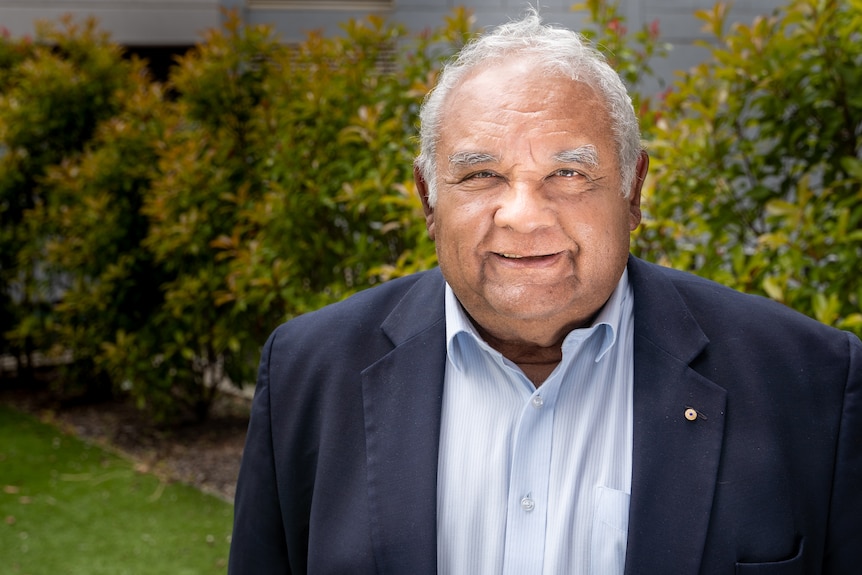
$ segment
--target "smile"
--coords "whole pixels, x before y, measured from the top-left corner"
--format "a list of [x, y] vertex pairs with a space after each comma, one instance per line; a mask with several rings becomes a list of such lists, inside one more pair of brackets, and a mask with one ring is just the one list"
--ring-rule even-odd
[[496, 253], [496, 255], [506, 259], [512, 259], [516, 260], [521, 259], [540, 259], [553, 257], [558, 255], [559, 252], [555, 253], [536, 255], [524, 255], [504, 253]]
[[493, 252], [493, 256], [498, 265], [501, 269], [524, 270], [556, 269], [564, 258], [564, 252], [558, 252], [534, 255], [505, 252]]

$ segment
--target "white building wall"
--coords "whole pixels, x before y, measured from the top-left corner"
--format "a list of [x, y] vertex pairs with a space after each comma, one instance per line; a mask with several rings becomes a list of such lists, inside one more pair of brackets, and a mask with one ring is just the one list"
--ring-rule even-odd
[[[522, 13], [528, 4], [523, 0], [215, 0], [0, 0], [0, 26], [15, 35], [32, 34], [34, 19], [56, 19], [63, 13], [94, 14], [118, 42], [131, 46], [172, 46], [190, 45], [199, 40], [203, 30], [219, 25], [223, 17], [221, 8], [237, 9], [246, 22], [272, 24], [286, 42], [300, 41], [309, 30], [321, 30], [327, 34], [340, 34], [339, 24], [351, 17], [363, 17], [372, 13], [386, 16], [415, 30], [437, 27], [442, 24], [444, 16], [458, 5], [468, 6], [474, 13], [479, 27], [496, 25]], [[686, 69], [700, 61], [705, 55], [704, 49], [693, 46], [695, 39], [707, 38], [701, 31], [702, 23], [693, 16], [694, 10], [712, 8], [713, 0], [618, 0], [631, 29], [658, 19], [662, 33], [662, 40], [674, 46], [668, 59], [654, 63], [657, 72], [668, 84], [677, 69]], [[536, 0], [545, 19], [575, 29], [580, 28], [582, 16], [571, 11], [573, 0]], [[768, 13], [785, 2], [781, 0], [735, 0], [730, 20], [749, 23], [756, 15]]]
[[69, 13], [79, 16], [92, 15], [98, 18], [102, 28], [110, 32], [113, 39], [122, 44], [132, 46], [189, 45], [201, 39], [201, 33], [208, 28], [219, 26], [221, 21], [220, 0], [0, 0], [0, 28], [4, 28], [15, 36], [32, 35], [34, 31], [34, 22], [38, 20], [56, 20]]

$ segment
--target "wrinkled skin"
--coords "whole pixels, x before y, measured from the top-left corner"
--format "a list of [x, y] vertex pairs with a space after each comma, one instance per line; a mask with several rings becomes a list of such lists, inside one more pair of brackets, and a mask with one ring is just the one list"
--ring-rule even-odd
[[589, 324], [613, 292], [626, 265], [632, 232], [640, 223], [640, 188], [648, 166], [646, 154], [641, 154], [634, 183], [627, 194], [621, 188], [619, 161], [605, 104], [588, 85], [536, 70], [528, 61], [516, 59], [479, 68], [450, 93], [437, 149], [438, 194], [435, 206], [428, 205], [426, 184], [417, 172], [417, 186], [424, 203], [429, 234], [435, 241], [440, 268], [461, 303], [489, 343], [519, 365], [538, 386], [560, 361], [562, 340], [571, 329]]

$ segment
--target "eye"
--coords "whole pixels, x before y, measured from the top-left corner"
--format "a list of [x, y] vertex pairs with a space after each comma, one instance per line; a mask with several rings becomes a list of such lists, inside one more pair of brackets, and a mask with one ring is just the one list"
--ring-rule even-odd
[[493, 178], [497, 176], [494, 172], [488, 171], [481, 171], [475, 172], [470, 174], [464, 178], [465, 180], [472, 179], [482, 179]]
[[564, 168], [556, 171], [551, 174], [553, 176], [557, 176], [565, 178], [578, 178], [578, 177], [586, 179], [587, 181], [591, 181], [591, 178], [590, 178], [581, 172], [573, 169]]
[[482, 169], [466, 173], [462, 175], [456, 175], [448, 184], [454, 186], [466, 191], [474, 190], [472, 191], [486, 190], [500, 184], [504, 179], [500, 174], [494, 171], [485, 169]]

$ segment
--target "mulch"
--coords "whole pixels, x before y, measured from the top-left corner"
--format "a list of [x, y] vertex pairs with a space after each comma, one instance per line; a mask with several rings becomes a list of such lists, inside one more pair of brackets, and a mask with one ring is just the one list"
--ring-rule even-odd
[[234, 498], [236, 483], [248, 422], [250, 403], [246, 397], [223, 394], [214, 404], [209, 418], [203, 422], [191, 422], [170, 426], [160, 426], [148, 421], [141, 412], [129, 403], [113, 399], [100, 401], [60, 400], [46, 388], [39, 386], [22, 387], [15, 379], [0, 378], [0, 403], [31, 414], [43, 421], [57, 426], [63, 431], [116, 453], [133, 461], [136, 469], [141, 472], [153, 473], [166, 480], [187, 483], [230, 502]]

